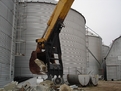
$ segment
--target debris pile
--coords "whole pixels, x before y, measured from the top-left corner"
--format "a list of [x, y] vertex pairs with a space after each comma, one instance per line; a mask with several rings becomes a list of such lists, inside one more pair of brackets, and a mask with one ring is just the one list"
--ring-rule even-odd
[[2, 88], [0, 88], [0, 91], [84, 91], [84, 90], [77, 88], [79, 87], [75, 85], [69, 86], [65, 84], [59, 85], [55, 85], [52, 81], [48, 80], [44, 80], [46, 81], [41, 82], [35, 86], [30, 86], [32, 85], [28, 82], [24, 83], [21, 87], [18, 83], [19, 82], [16, 82], [12, 81], [12, 82], [6, 85]]

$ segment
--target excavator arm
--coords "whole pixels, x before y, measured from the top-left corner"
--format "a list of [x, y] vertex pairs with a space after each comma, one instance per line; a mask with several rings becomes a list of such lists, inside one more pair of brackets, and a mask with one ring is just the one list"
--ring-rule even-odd
[[[47, 72], [48, 70], [47, 74], [49, 79], [53, 78], [56, 75], [57, 76], [56, 83], [60, 83], [61, 79], [57, 78], [59, 77], [62, 78], [63, 76], [63, 65], [61, 55], [62, 55], [61, 50], [59, 35], [59, 34], [61, 30], [64, 25], [63, 23], [65, 18], [67, 15], [68, 11], [69, 11], [72, 4], [74, 0], [59, 0], [58, 4], [57, 4], [55, 9], [50, 18], [47, 24], [48, 25], [46, 29], [46, 30], [43, 35], [40, 39], [36, 39], [37, 45], [36, 50], [32, 52], [32, 54], [30, 60], [30, 71], [35, 74], [38, 74], [42, 72], [39, 72], [39, 69], [36, 64], [34, 62], [35, 59], [37, 58], [43, 61], [47, 66]], [[58, 64], [55, 63], [55, 61], [58, 61]], [[36, 66], [34, 66], [32, 65], [35, 64]], [[43, 51], [44, 49], [44, 53]]]
[[48, 40], [50, 35], [51, 35], [52, 31], [55, 31], [54, 28], [58, 22], [62, 23], [63, 25], [63, 22], [68, 13], [68, 11], [69, 11], [72, 4], [74, 0], [60, 0], [57, 5], [49, 20], [47, 24], [48, 26], [46, 30], [41, 39], [38, 39], [37, 43], [41, 42], [42, 38], [45, 42], [46, 41]]

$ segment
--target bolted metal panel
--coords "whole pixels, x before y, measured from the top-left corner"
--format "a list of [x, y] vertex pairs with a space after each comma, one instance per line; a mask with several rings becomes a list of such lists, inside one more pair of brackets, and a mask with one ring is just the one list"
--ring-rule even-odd
[[[78, 71], [79, 69], [80, 71], [81, 67], [86, 68], [86, 50], [85, 45], [86, 47], [85, 32], [85, 20], [83, 16], [78, 12], [72, 9], [71, 9], [68, 14], [64, 22], [65, 28], [62, 29], [60, 34], [60, 38], [62, 53], [62, 59], [64, 66], [64, 74], [68, 74], [68, 67], [77, 67]], [[28, 2], [27, 5], [27, 20], [26, 41], [26, 52], [25, 56], [21, 57], [16, 57], [15, 68], [15, 77], [20, 76], [30, 76], [34, 75], [29, 71], [29, 61], [31, 52], [36, 49], [36, 44], [35, 40], [39, 38], [43, 35], [45, 28], [46, 30], [47, 24], [47, 23], [55, 7], [55, 5], [50, 3], [40, 2], [36, 3]], [[21, 68], [23, 70], [20, 72]]]
[[11, 81], [10, 78], [9, 73], [10, 75], [10, 71], [9, 68], [10, 70], [10, 65], [9, 64], [5, 64], [1, 63], [0, 67], [1, 65], [1, 71], [0, 82], [0, 86], [2, 86], [6, 84]]
[[86, 37], [87, 43], [86, 41], [87, 45], [86, 43], [87, 49], [87, 61], [88, 69], [88, 73], [96, 75], [97, 74], [99, 74], [99, 70], [101, 66], [100, 63], [101, 65], [102, 59], [102, 39], [101, 38], [96, 36], [86, 35]]
[[0, 87], [2, 87], [6, 84], [12, 81], [13, 79], [13, 73], [10, 72], [13, 72], [13, 68], [14, 66], [12, 62], [11, 64], [11, 62], [14, 57], [13, 51], [15, 50], [12, 49], [13, 43], [12, 45], [13, 39], [12, 40], [13, 32], [12, 34], [13, 30], [13, 19], [14, 13], [13, 15], [14, 4], [13, 0], [0, 0]]
[[14, 5], [13, 1], [15, 0], [1, 0], [1, 1], [9, 10], [13, 10], [15, 8], [13, 7]]
[[117, 80], [117, 66], [113, 65], [109, 66], [107, 66], [107, 77], [108, 79], [106, 80], [113, 80], [111, 81], [116, 80]]
[[121, 36], [117, 38], [116, 38], [113, 42], [110, 49], [109, 50], [109, 51], [106, 57], [106, 66], [107, 76], [107, 80], [121, 80]]

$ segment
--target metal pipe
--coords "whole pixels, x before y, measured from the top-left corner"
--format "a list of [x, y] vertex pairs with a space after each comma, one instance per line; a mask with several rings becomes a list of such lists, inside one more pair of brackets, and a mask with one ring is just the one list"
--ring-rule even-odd
[[68, 82], [72, 85], [75, 84], [80, 84], [78, 79], [78, 75], [72, 74], [68, 74], [67, 77]]

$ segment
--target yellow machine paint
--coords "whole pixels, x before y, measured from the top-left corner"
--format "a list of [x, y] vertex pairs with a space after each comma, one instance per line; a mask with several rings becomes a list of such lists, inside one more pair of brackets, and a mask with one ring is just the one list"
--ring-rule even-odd
[[[58, 20], [61, 20], [62, 24], [64, 20], [67, 15], [68, 11], [69, 11], [74, 0], [59, 0], [58, 4], [57, 4], [55, 9], [50, 18], [47, 24], [48, 26], [46, 29], [45, 33], [43, 34], [42, 38], [36, 40], [38, 41], [35, 42], [40, 43], [44, 44], [43, 43], [44, 41], [45, 43], [46, 39], [47, 41], [55, 25]], [[45, 45], [42, 45], [42, 49], [44, 46]]]

